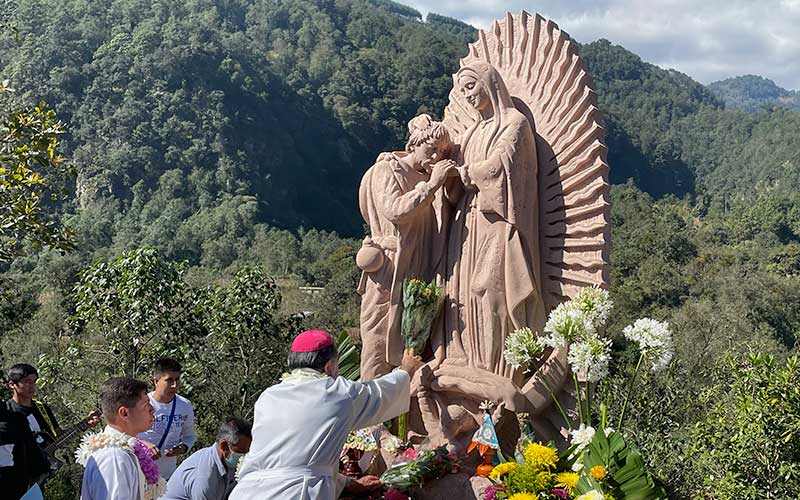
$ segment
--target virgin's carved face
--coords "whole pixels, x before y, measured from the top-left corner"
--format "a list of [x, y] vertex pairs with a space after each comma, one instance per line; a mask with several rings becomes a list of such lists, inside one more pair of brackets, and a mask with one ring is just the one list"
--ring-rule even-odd
[[491, 105], [490, 102], [489, 97], [483, 85], [472, 75], [466, 74], [459, 79], [459, 89], [462, 95], [468, 103], [480, 112], [484, 110]]

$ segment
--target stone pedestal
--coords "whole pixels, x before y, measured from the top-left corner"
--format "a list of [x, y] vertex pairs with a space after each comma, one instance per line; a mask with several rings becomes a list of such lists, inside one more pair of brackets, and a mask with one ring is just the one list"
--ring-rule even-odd
[[491, 484], [488, 479], [476, 476], [472, 477], [466, 472], [454, 474], [450, 474], [440, 479], [426, 483], [423, 488], [414, 488], [409, 493], [412, 500], [481, 500], [483, 491], [487, 486]]

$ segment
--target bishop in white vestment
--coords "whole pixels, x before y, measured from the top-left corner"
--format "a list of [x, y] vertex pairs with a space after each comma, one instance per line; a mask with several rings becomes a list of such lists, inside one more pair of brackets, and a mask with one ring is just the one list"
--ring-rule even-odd
[[293, 342], [289, 360], [290, 373], [280, 383], [265, 390], [256, 403], [251, 447], [242, 467], [238, 484], [230, 496], [230, 500], [276, 499], [295, 500], [335, 500], [344, 489], [347, 479], [338, 473], [338, 463], [349, 431], [374, 425], [396, 417], [408, 411], [410, 400], [410, 377], [422, 362], [409, 353], [400, 368], [384, 376], [368, 382], [354, 382], [338, 377], [338, 361], [333, 340], [327, 332], [309, 331], [301, 334]]

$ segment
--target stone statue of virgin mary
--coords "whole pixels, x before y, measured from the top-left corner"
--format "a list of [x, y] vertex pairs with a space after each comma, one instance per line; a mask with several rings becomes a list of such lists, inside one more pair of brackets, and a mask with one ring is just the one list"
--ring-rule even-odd
[[566, 423], [554, 409], [553, 398], [558, 398], [564, 408], [574, 406], [565, 349], [544, 352], [535, 366], [514, 368], [504, 360], [505, 341], [514, 331], [524, 327], [542, 335], [547, 312], [586, 286], [608, 286], [608, 168], [600, 118], [590, 79], [570, 37], [550, 21], [524, 12], [496, 21], [490, 30], [481, 30], [455, 75], [444, 122], [455, 145], [458, 176], [446, 181], [440, 217], [447, 234], [445, 277], [446, 295], [441, 325], [431, 334], [431, 359], [414, 382], [422, 421], [432, 444], [448, 442], [459, 448], [468, 443], [482, 416], [481, 401], [494, 402], [494, 418], [500, 434], [508, 421], [506, 443], [512, 442], [517, 423], [512, 413], [527, 413], [539, 439], [557, 441], [566, 434]]
[[457, 90], [480, 115], [480, 119], [462, 136], [461, 151], [460, 182], [450, 182], [446, 196], [454, 206], [448, 241], [446, 280], [448, 303], [445, 310], [445, 336], [449, 341], [443, 346], [446, 363], [461, 364], [508, 378], [521, 385], [522, 378], [503, 358], [505, 338], [515, 329], [544, 325], [544, 309], [539, 276], [537, 174], [536, 144], [531, 124], [525, 116], [515, 108], [505, 84], [496, 69], [486, 62], [478, 61], [460, 69], [456, 75]]

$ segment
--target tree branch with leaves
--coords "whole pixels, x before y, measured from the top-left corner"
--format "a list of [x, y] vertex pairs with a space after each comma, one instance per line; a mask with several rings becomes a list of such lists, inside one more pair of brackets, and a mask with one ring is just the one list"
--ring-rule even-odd
[[[73, 235], [69, 228], [61, 224], [52, 207], [64, 190], [63, 181], [67, 175], [74, 175], [58, 152], [59, 139], [65, 132], [64, 124], [58, 120], [55, 111], [42, 102], [36, 106], [4, 113], [0, 121], [0, 262], [6, 262], [23, 253], [27, 246], [38, 249], [44, 246], [65, 250], [74, 248]], [[0, 96], [14, 91], [7, 80], [0, 83]]]

